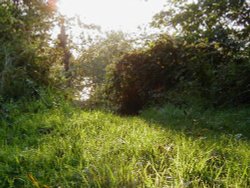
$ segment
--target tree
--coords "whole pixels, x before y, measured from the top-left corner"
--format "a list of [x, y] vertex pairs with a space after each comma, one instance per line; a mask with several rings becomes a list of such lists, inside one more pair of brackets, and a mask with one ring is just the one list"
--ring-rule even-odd
[[112, 64], [118, 62], [118, 61], [122, 56], [124, 54], [133, 48], [129, 42], [128, 38], [124, 33], [120, 32], [109, 32], [111, 33], [106, 33], [105, 37], [95, 42], [88, 48], [81, 53], [78, 62], [79, 69], [81, 70], [83, 76], [85, 77], [89, 77], [92, 81], [95, 84], [99, 84], [104, 82], [106, 73], [106, 69]]
[[250, 77], [249, 44], [249, 25], [250, 9], [249, 2], [242, 0], [199, 0], [195, 1], [185, 0], [170, 0], [166, 10], [161, 12], [155, 16], [151, 26], [164, 28], [170, 30], [176, 29], [173, 37], [162, 36], [154, 42], [150, 42], [149, 48], [146, 48], [126, 54], [121, 60], [116, 63], [113, 69], [110, 73], [106, 91], [112, 104], [122, 113], [136, 113], [146, 105], [153, 102], [164, 101], [178, 103], [186, 103], [195, 98], [211, 106], [250, 104], [250, 87], [249, 83]]
[[182, 40], [186, 46], [186, 55], [185, 61], [189, 62], [189, 68], [193, 73], [193, 78], [199, 87], [195, 89], [201, 91], [206, 98], [212, 99], [213, 103], [221, 104], [224, 103], [232, 103], [236, 104], [249, 102], [250, 86], [248, 83], [250, 71], [250, 63], [249, 59], [250, 45], [250, 0], [203, 0], [191, 1], [183, 0], [179, 1], [173, 0], [169, 0], [169, 5], [167, 9], [155, 15], [152, 26], [165, 28], [164, 27], [175, 29], [176, 36]]
[[169, 5], [167, 9], [155, 15], [151, 26], [160, 27], [169, 27], [174, 28], [179, 35], [184, 36], [187, 41], [192, 42], [196, 42], [202, 39], [210, 43], [213, 42], [217, 42], [226, 47], [234, 48], [238, 50], [245, 45], [250, 45], [246, 42], [250, 40], [250, 19], [249, 21], [250, 13], [250, 2], [247, 0], [200, 0], [189, 2], [191, 1], [183, 0], [182, 1], [168, 0]]
[[106, 92], [113, 107], [116, 107], [120, 113], [129, 114], [134, 114], [151, 102], [162, 101], [163, 97], [163, 93], [175, 88], [180, 83], [180, 78], [184, 76], [185, 70], [185, 65], [181, 62], [182, 47], [179, 43], [169, 36], [162, 35], [154, 42], [152, 42], [151, 47], [147, 49], [137, 49], [124, 55], [119, 61], [115, 63], [113, 69], [109, 73], [106, 88]]
[[60, 28], [61, 30], [59, 35], [58, 36], [59, 42], [59, 46], [63, 51], [63, 61], [65, 73], [66, 72], [70, 71], [69, 70], [70, 64], [70, 58], [71, 54], [68, 48], [68, 35], [66, 33], [65, 23], [65, 19], [62, 17], [60, 20]]
[[0, 78], [0, 94], [5, 98], [18, 98], [25, 95], [33, 95], [37, 92], [37, 88], [40, 86], [49, 84], [49, 76], [50, 58], [49, 53], [50, 49], [49, 44], [50, 37], [49, 32], [52, 27], [55, 9], [51, 4], [41, 0], [17, 1], [7, 0], [0, 3]]
[[86, 89], [89, 91], [91, 88], [91, 96], [89, 101], [88, 99], [88, 104], [92, 106], [95, 105], [106, 105], [106, 100], [103, 89], [106, 81], [107, 73], [122, 57], [126, 53], [132, 49], [132, 46], [127, 35], [121, 32], [117, 32], [111, 31], [112, 32], [105, 33], [104, 37], [93, 39], [92, 44], [81, 52], [74, 69], [76, 70], [79, 78], [78, 84], [74, 84], [79, 86], [78, 88], [80, 92]]

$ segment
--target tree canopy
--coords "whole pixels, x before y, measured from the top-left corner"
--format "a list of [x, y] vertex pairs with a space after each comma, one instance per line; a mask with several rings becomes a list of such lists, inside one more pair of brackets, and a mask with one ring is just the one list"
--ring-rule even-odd
[[36, 92], [37, 86], [40, 85], [48, 85], [49, 69], [51, 64], [50, 57], [50, 50], [49, 46], [50, 38], [50, 32], [53, 25], [53, 20], [55, 11], [51, 4], [44, 1], [30, 0], [32, 1], [13, 1], [8, 0], [4, 1], [1, 1], [0, 8], [0, 81], [0, 94], [5, 97], [10, 98], [17, 98], [24, 95]]

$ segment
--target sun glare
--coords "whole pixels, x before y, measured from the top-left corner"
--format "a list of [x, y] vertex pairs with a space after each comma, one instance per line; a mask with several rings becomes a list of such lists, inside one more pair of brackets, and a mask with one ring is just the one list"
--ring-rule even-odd
[[72, 16], [76, 15], [80, 16], [83, 21], [87, 23], [93, 23], [101, 26], [105, 30], [120, 30], [128, 32], [133, 32], [140, 26], [147, 24], [151, 19], [153, 15], [163, 9], [164, 0], [147, 0], [149, 1], [141, 0], [59, 0], [59, 11], [63, 14], [68, 16]]

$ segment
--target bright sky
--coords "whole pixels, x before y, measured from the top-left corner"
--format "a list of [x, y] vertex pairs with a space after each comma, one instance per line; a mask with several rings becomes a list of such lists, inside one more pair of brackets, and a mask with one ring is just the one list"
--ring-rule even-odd
[[141, 26], [150, 22], [153, 15], [163, 9], [165, 0], [105, 0], [59, 0], [59, 11], [68, 16], [72, 16], [79, 15], [84, 23], [93, 23], [101, 26], [105, 30], [121, 30], [125, 32], [135, 32], [140, 24]]

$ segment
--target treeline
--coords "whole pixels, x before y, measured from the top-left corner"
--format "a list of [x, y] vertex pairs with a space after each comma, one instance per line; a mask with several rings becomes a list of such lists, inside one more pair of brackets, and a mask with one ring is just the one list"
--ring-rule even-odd
[[[98, 37], [86, 33], [91, 32], [101, 32], [99, 28], [93, 25], [88, 25], [76, 20], [83, 30], [82, 35], [78, 40], [78, 44], [74, 43], [74, 36], [70, 36], [68, 31], [72, 26], [70, 20], [62, 16], [57, 12], [54, 1], [44, 1], [40, 0], [20, 1], [5, 0], [0, 3], [0, 101], [40, 98], [42, 93], [48, 88], [59, 91], [69, 98], [74, 99], [81, 97], [81, 90], [85, 87], [91, 88], [90, 100], [82, 102], [92, 107], [99, 106], [112, 109], [121, 113], [130, 114], [136, 113], [149, 104], [161, 104], [167, 102], [183, 105], [193, 101], [208, 106], [228, 106], [249, 105], [250, 99], [250, 20], [250, 6], [248, 1], [243, 0], [224, 0], [220, 1], [210, 0], [199, 0], [194, 2], [169, 0], [165, 10], [154, 16], [151, 26], [161, 29], [161, 34], [156, 37], [147, 36], [142, 38], [135, 39], [121, 32], [100, 33]], [[55, 24], [59, 26], [61, 30], [57, 38], [51, 38]], [[75, 51], [78, 55], [74, 56]]]
[[227, 52], [223, 52], [219, 43], [209, 43], [201, 42], [189, 44], [182, 40], [175, 39], [168, 36], [161, 36], [156, 42], [152, 43], [150, 48], [146, 50], [138, 50], [125, 55], [115, 66], [108, 77], [107, 90], [109, 98], [113, 103], [117, 105], [117, 109], [122, 113], [136, 113], [146, 105], [152, 103], [159, 104], [165, 102], [170, 102], [179, 105], [189, 104], [190, 100], [194, 100], [193, 102], [200, 102], [209, 106], [235, 106], [249, 104], [250, 100], [250, 87], [249, 83], [250, 77], [250, 67], [249, 56], [246, 55], [246, 51], [238, 52], [234, 50]]
[[118, 110], [123, 113], [136, 113], [146, 105], [152, 103], [170, 102], [182, 105], [187, 104], [192, 100], [199, 101], [208, 106], [228, 106], [249, 105], [250, 101], [250, 19], [250, 2], [239, 0], [230, 1], [201, 0], [191, 3], [187, 1], [170, 1], [167, 10], [163, 11], [155, 16], [151, 26], [162, 28], [166, 30], [172, 30], [174, 34], [171, 37], [165, 34], [159, 37], [156, 41], [152, 41], [148, 48], [137, 50], [125, 55], [115, 66], [109, 75], [107, 88], [109, 99], [116, 105]]

